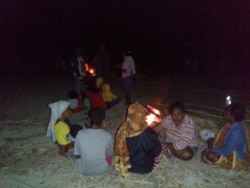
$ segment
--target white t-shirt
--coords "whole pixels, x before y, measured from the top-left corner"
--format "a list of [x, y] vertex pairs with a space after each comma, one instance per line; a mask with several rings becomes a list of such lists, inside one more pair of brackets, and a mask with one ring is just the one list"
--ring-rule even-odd
[[102, 129], [84, 129], [80, 131], [79, 131], [76, 137], [74, 149], [74, 155], [80, 155], [80, 159], [76, 159], [76, 164], [78, 169], [81, 174], [86, 175], [99, 175], [104, 173], [108, 170], [109, 166], [106, 160], [106, 156], [109, 155], [107, 156], [113, 157], [114, 152], [113, 148], [114, 142], [112, 137], [110, 133]]

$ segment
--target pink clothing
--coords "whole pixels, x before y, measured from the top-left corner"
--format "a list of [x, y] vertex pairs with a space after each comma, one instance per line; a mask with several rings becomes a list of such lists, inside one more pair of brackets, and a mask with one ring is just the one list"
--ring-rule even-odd
[[184, 116], [184, 119], [180, 126], [177, 129], [171, 117], [171, 115], [168, 115], [167, 117], [162, 120], [162, 124], [166, 129], [166, 142], [173, 143], [173, 147], [177, 150], [181, 150], [187, 147], [187, 146], [196, 147], [198, 146], [198, 132], [194, 123], [192, 119], [187, 115]]
[[121, 66], [122, 70], [125, 70], [127, 71], [125, 72], [122, 71], [122, 78], [124, 78], [132, 75], [132, 69], [131, 64], [129, 60], [124, 60], [122, 64], [122, 68]]

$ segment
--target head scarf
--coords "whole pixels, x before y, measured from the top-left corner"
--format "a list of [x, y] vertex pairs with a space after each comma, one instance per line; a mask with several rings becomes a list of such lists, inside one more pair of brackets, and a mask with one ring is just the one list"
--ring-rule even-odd
[[54, 128], [56, 121], [60, 118], [61, 118], [63, 112], [68, 108], [70, 103], [67, 101], [60, 100], [60, 101], [55, 102], [48, 105], [51, 110], [51, 114], [50, 119], [47, 130], [46, 135], [47, 137], [51, 137], [53, 141], [53, 142], [57, 142], [56, 141], [54, 133]]
[[126, 143], [126, 138], [136, 136], [142, 133], [147, 127], [146, 121], [145, 120], [146, 114], [143, 105], [137, 102], [135, 102], [129, 106], [127, 112], [127, 116], [123, 123], [121, 125], [116, 134], [115, 139], [115, 166], [116, 170], [120, 171], [120, 172], [124, 178], [128, 175], [128, 169], [132, 167], [131, 166], [129, 156], [129, 152]]

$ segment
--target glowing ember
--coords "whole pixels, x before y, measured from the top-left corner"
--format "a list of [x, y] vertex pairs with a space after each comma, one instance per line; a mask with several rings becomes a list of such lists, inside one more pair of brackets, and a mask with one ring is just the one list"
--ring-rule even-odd
[[93, 76], [95, 76], [95, 69], [90, 66], [90, 65], [86, 63], [85, 66], [85, 71], [92, 75]]
[[161, 121], [161, 117], [160, 119], [161, 113], [158, 109], [157, 109], [149, 105], [146, 105], [148, 106], [144, 109], [147, 111], [146, 120], [148, 127], [152, 127], [160, 123]]

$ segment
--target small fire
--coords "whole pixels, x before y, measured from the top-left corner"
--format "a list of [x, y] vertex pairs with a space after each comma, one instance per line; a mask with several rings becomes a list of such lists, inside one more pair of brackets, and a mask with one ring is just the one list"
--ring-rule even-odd
[[90, 65], [86, 63], [85, 66], [85, 71], [88, 72], [93, 76], [97, 75], [95, 73], [95, 69], [90, 66]]
[[147, 105], [147, 107], [145, 109], [147, 113], [146, 118], [146, 120], [148, 127], [152, 127], [160, 123], [161, 121], [161, 112], [157, 109], [149, 105]]

